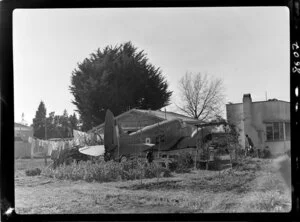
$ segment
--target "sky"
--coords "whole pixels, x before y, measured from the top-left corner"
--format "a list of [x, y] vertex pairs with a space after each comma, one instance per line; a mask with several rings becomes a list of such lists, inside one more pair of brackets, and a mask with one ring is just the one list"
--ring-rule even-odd
[[266, 91], [268, 99], [275, 98], [286, 101], [290, 101], [289, 54], [289, 10], [285, 7], [252, 7], [190, 8], [130, 8], [82, 9], [16, 9], [13, 13], [13, 41], [15, 122], [21, 122], [23, 113], [26, 124], [31, 124], [34, 117], [40, 101], [44, 101], [48, 114], [53, 111], [58, 115], [62, 115], [64, 108], [71, 114], [77, 109], [71, 102], [74, 98], [69, 89], [72, 71], [77, 68], [77, 64], [82, 61], [99, 48], [103, 49], [107, 44], [112, 46], [130, 41], [140, 50], [144, 50], [150, 63], [160, 68], [169, 85], [169, 90], [173, 91], [172, 104], [167, 107], [167, 111], [178, 111], [174, 103], [179, 104], [180, 100], [178, 85], [180, 79], [186, 72], [207, 74], [215, 78], [223, 79], [226, 98], [224, 102], [241, 103], [243, 94], [250, 93], [253, 101], [261, 101], [266, 99]]

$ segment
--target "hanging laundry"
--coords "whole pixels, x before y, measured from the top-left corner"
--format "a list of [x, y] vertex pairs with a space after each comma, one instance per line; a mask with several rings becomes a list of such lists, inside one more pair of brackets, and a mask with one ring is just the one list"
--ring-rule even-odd
[[63, 151], [65, 148], [65, 143], [66, 142], [62, 141], [62, 144], [61, 147]]
[[45, 155], [45, 157], [48, 153], [48, 145], [47, 141], [43, 141], [43, 155]]
[[38, 139], [37, 139], [33, 142], [35, 142], [35, 146], [34, 153], [40, 152], [39, 151], [39, 145], [40, 143]]
[[74, 142], [75, 140], [76, 145], [81, 145], [83, 146], [92, 141], [93, 141], [94, 137], [93, 139], [94, 135], [93, 134], [89, 134], [85, 132], [82, 132], [77, 130], [73, 130]]
[[64, 149], [69, 149], [69, 143], [70, 142], [66, 141], [64, 143]]
[[47, 156], [51, 156], [52, 150], [53, 150], [52, 141], [48, 141], [47, 145], [48, 149]]
[[53, 141], [52, 144], [52, 149], [54, 150], [58, 150], [58, 143], [55, 141]]
[[44, 150], [44, 146], [43, 148], [44, 142], [43, 140], [40, 140], [40, 143], [39, 152], [43, 152]]

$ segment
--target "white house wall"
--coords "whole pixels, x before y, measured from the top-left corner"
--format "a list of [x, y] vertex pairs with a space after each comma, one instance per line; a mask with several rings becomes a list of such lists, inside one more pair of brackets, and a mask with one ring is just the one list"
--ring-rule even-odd
[[[290, 122], [290, 105], [288, 102], [280, 101], [264, 101], [262, 102], [252, 102], [250, 106], [244, 106], [243, 103], [237, 104], [230, 104], [226, 105], [227, 114], [227, 118], [229, 122], [235, 124], [240, 130], [240, 144], [244, 149], [245, 145], [245, 135], [248, 134], [257, 148], [261, 149], [267, 146], [270, 148], [271, 153], [275, 154], [284, 152], [290, 149], [290, 140], [270, 141], [266, 141], [266, 122]], [[246, 107], [250, 108], [251, 112], [245, 111]]]

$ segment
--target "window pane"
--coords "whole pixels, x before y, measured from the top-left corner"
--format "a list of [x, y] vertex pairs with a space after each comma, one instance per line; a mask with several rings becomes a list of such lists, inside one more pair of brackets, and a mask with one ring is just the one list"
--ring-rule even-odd
[[273, 140], [273, 124], [267, 124], [266, 127], [266, 133], [267, 139], [268, 141]]
[[290, 140], [290, 123], [285, 123], [285, 128], [286, 140]]
[[283, 126], [284, 126], [283, 123], [279, 123], [279, 139], [283, 140], [284, 139], [284, 135]]
[[275, 128], [273, 128], [274, 132], [274, 140], [278, 140], [279, 138], [279, 123], [274, 123], [273, 127]]

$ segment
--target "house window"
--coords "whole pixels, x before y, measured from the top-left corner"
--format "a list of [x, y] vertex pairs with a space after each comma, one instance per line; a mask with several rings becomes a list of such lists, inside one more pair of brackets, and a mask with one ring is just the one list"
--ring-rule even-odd
[[267, 141], [273, 140], [273, 124], [267, 124], [266, 127], [266, 133]]
[[[266, 137], [267, 141], [285, 140], [283, 139], [289, 140], [290, 138], [290, 128], [289, 123], [277, 122], [273, 122], [275, 123], [270, 123], [266, 124]], [[284, 134], [285, 131], [285, 136]]]

